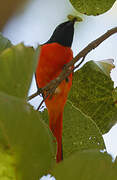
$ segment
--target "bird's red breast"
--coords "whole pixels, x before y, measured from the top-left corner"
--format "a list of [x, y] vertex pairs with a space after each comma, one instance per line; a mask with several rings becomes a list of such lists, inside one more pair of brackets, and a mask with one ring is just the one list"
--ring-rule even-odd
[[41, 46], [41, 51], [39, 57], [39, 59], [36, 71], [36, 79], [37, 83], [41, 89], [43, 87], [52, 80], [56, 78], [59, 75], [63, 68], [65, 64], [67, 64], [71, 59], [72, 61], [73, 55], [72, 51], [70, 47], [66, 47], [61, 45], [57, 43], [52, 43], [50, 44], [46, 44]]

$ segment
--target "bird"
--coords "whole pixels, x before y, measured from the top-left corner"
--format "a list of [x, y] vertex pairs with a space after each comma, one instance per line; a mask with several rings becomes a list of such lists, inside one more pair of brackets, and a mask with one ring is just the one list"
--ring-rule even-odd
[[[37, 88], [41, 88], [45, 87], [48, 83], [58, 77], [63, 69], [65, 65], [73, 59], [73, 52], [71, 48], [73, 40], [74, 32], [74, 25], [76, 21], [75, 17], [73, 20], [68, 20], [58, 25], [55, 29], [49, 40], [45, 43], [41, 45], [41, 49], [39, 54], [37, 66], [35, 74], [36, 84], [37, 84]], [[64, 106], [65, 106], [67, 100], [68, 94], [71, 88], [72, 84], [72, 72], [66, 79], [62, 81], [56, 89], [53, 95], [49, 96], [45, 99], [45, 103], [47, 108], [49, 119], [49, 127], [55, 138], [57, 142], [57, 149], [56, 162], [58, 163], [63, 160], [62, 139], [63, 119]], [[43, 96], [43, 98], [46, 94], [44, 91]]]

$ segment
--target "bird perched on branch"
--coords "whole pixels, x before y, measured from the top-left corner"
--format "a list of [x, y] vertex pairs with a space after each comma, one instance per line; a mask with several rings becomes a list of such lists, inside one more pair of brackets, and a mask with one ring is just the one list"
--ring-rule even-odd
[[[42, 88], [46, 86], [49, 82], [57, 77], [61, 72], [66, 64], [73, 59], [73, 53], [71, 49], [72, 41], [73, 41], [74, 29], [74, 24], [76, 20], [76, 18], [72, 18], [74, 19], [65, 22], [57, 26], [49, 40], [44, 44], [41, 47], [40, 55], [39, 56], [38, 63], [36, 71], [36, 75], [35, 75], [38, 88]], [[64, 108], [67, 98], [68, 94], [70, 90], [72, 83], [72, 72], [66, 79], [62, 81], [53, 94], [53, 95], [49, 96], [45, 99], [45, 103], [48, 111], [49, 119], [49, 126], [52, 132], [56, 139], [57, 143], [57, 151], [56, 162], [60, 162], [63, 158], [62, 149], [62, 135], [63, 115]], [[43, 96], [45, 97], [47, 92], [43, 92]]]

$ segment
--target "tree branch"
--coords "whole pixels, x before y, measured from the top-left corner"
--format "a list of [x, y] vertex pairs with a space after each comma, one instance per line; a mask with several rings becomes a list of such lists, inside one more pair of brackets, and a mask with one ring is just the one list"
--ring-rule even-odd
[[[109, 30], [104, 34], [98, 38], [87, 45], [83, 50], [78, 53], [79, 54], [74, 57], [76, 58], [73, 58], [70, 62], [66, 64], [63, 70], [57, 78], [53, 80], [44, 87], [40, 89], [42, 90], [40, 91], [38, 91], [32, 95], [27, 98], [28, 101], [40, 94], [41, 92], [46, 91], [48, 95], [48, 96], [53, 94], [58, 85], [66, 78], [72, 73], [70, 72], [72, 72], [81, 65], [82, 62], [84, 61], [87, 54], [98, 46], [104, 41], [112, 35], [116, 33], [117, 33], [117, 27], [113, 28]], [[74, 64], [80, 60], [82, 58], [81, 62], [76, 66], [73, 68], [72, 68]], [[44, 99], [45, 101], [45, 98]], [[41, 103], [42, 105], [42, 102]]]
[[39, 93], [37, 90], [37, 92], [28, 97], [28, 101], [29, 101], [40, 94]]

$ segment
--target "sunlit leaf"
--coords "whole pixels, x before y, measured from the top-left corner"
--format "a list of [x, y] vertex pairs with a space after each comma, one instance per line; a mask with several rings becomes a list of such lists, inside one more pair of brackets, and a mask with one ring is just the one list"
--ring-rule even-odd
[[115, 0], [105, 0], [107, 1], [103, 0], [99, 1], [100, 0], [70, 0], [71, 3], [75, 9], [81, 13], [88, 15], [98, 15], [104, 13], [110, 9], [113, 5], [115, 2]]
[[13, 156], [13, 154], [6, 149], [3, 149], [0, 145], [0, 179], [3, 180], [16, 180], [15, 168], [15, 164]]

